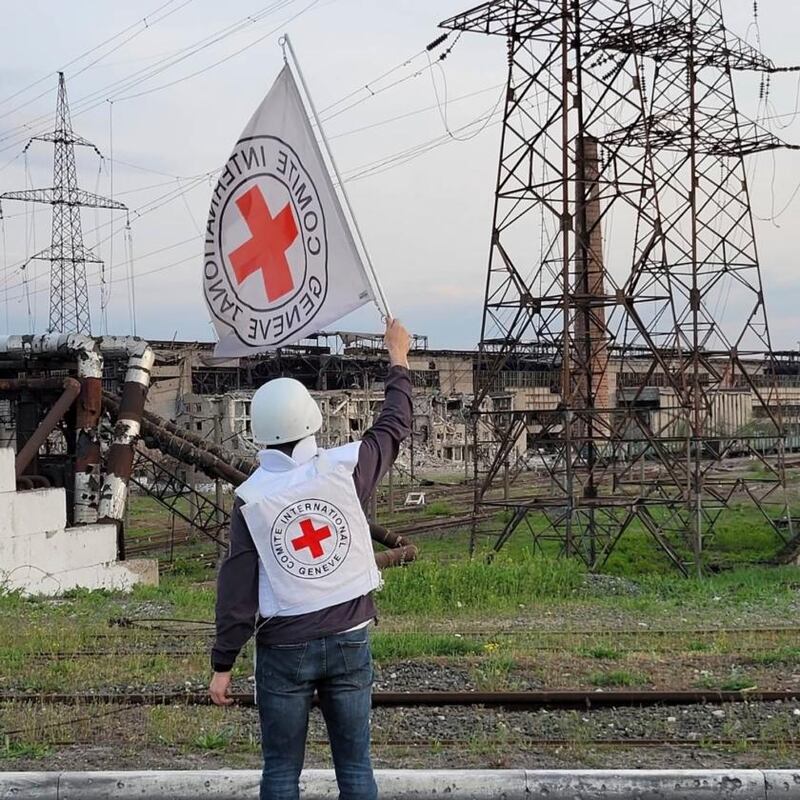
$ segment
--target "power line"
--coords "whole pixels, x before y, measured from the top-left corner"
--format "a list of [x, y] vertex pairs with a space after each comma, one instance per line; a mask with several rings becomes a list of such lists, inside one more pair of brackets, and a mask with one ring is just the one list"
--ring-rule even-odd
[[[374, 161], [351, 168], [346, 175], [346, 180], [359, 180], [376, 175], [405, 164], [430, 151], [455, 140], [450, 134], [438, 136], [397, 152], [382, 157]], [[173, 189], [131, 211], [135, 217], [139, 218], [183, 196], [219, 171], [220, 167], [214, 170], [185, 179], [191, 181], [188, 186]], [[480, 131], [497, 123], [490, 123], [491, 118], [496, 114], [496, 105], [492, 110], [455, 129], [458, 132], [465, 131], [477, 124], [482, 124]], [[465, 95], [463, 97], [473, 96], [498, 87], [494, 86]], [[116, 162], [125, 163], [129, 166], [147, 171], [152, 170], [127, 162]], [[98, 244], [104, 243], [120, 229], [99, 240]], [[10, 266], [12, 270], [24, 265], [23, 261]], [[409, 114], [420, 113], [425, 110], [429, 108], [417, 109]], [[100, 228], [114, 225], [112, 221], [102, 224]], [[191, 237], [180, 244], [196, 239]], [[168, 174], [153, 170], [158, 174]], [[97, 227], [86, 232], [94, 232]]]
[[[179, 181], [189, 181], [189, 185], [177, 187], [150, 201], [133, 212], [134, 216], [138, 218], [180, 197], [185, 201], [185, 195], [207, 178], [211, 177], [217, 170], [185, 178], [161, 171], [123, 161], [116, 162], [125, 165], [131, 168], [172, 177]], [[354, 179], [359, 179], [382, 172], [407, 162], [444, 143], [441, 136], [435, 139], [421, 143], [392, 155], [387, 156], [375, 162], [356, 167], [352, 171]], [[363, 102], [376, 94], [387, 90], [403, 82], [419, 75], [419, 71], [393, 82], [387, 86], [372, 91], [369, 96], [349, 105], [345, 109], [340, 109], [332, 116], [336, 116]], [[429, 106], [424, 108], [414, 110], [398, 116], [366, 126], [362, 126], [362, 129], [373, 127], [400, 119], [405, 118], [430, 110], [437, 106]], [[195, 240], [195, 236], [148, 253], [140, 258], [145, 258]], [[413, 62], [415, 56], [383, 73], [370, 83], [378, 82], [407, 64]], [[195, 256], [191, 256], [146, 272], [142, 275], [151, 274], [162, 269], [169, 269], [184, 263]], [[102, 226], [96, 226], [95, 230], [104, 227], [111, 226], [111, 233], [106, 237], [98, 241], [98, 245], [107, 241], [119, 232], [119, 229], [115, 229], [114, 220]], [[457, 129], [458, 130], [467, 130], [477, 122], [487, 123], [493, 114], [489, 113]], [[452, 102], [481, 94], [497, 87], [487, 87], [483, 89], [468, 93], [458, 98], [454, 98]], [[128, 190], [125, 194], [143, 191], [148, 188], [157, 188], [170, 183], [165, 181], [154, 184], [150, 187], [140, 187], [136, 189]], [[9, 286], [8, 271], [8, 266], [4, 282], [7, 296], [9, 289], [17, 288], [21, 285]], [[335, 107], [361, 90], [356, 90], [327, 108]], [[317, 0], [300, 11], [296, 16], [307, 11], [316, 4]], [[360, 129], [356, 129], [352, 131], [346, 131], [338, 135], [343, 137]], [[267, 37], [270, 33], [260, 36], [257, 42]], [[129, 276], [125, 276], [121, 279], [129, 280]], [[43, 290], [33, 290], [34, 294]], [[112, 278], [109, 283], [118, 281]], [[206, 69], [211, 69], [214, 65], [210, 65]], [[25, 285], [28, 290], [26, 275]], [[253, 46], [254, 42], [245, 47]], [[22, 262], [21, 267], [26, 262]]]
[[[423, 107], [418, 108], [408, 112], [371, 123], [339, 133], [327, 136], [331, 140], [344, 137], [376, 128], [439, 108], [437, 103]], [[449, 100], [450, 105], [460, 101], [503, 88], [505, 84], [498, 84], [454, 97]]]
[[[288, 23], [293, 21], [309, 11], [321, 1], [319, 0], [312, 0], [308, 5], [269, 31], [233, 53], [211, 64], [188, 75], [157, 87], [150, 88], [134, 94], [121, 97], [118, 101], [121, 102], [141, 97], [165, 89], [196, 77], [228, 61], [253, 47], [274, 34]], [[289, 5], [296, 0], [286, 0], [285, 5]]]
[[[124, 77], [111, 82], [93, 91], [73, 102], [73, 118], [91, 110], [109, 99], [113, 99], [192, 56], [205, 51], [210, 47], [254, 24], [296, 0], [273, 0], [273, 2], [261, 8], [258, 12], [244, 17], [188, 45], [173, 52], [169, 55]], [[43, 114], [10, 130], [0, 138], [0, 142], [6, 141], [19, 133], [23, 128], [28, 130], [50, 118], [48, 114]], [[0, 152], [18, 146], [18, 141], [0, 149]]]
[[[69, 66], [71, 66], [92, 53], [123, 35], [140, 24], [144, 24], [146, 28], [155, 22], [148, 22], [149, 19], [166, 7], [177, 1], [175, 0], [168, 0], [159, 6], [143, 18], [110, 37], [99, 44], [85, 51], [60, 67], [60, 71], [65, 72]], [[0, 100], [0, 105], [2, 105], [52, 77], [57, 72], [53, 71]]]
[[[189, 186], [179, 191], [171, 191], [149, 202], [130, 212], [138, 219], [160, 208], [178, 198], [184, 193], [189, 191], [204, 182], [208, 174], [204, 174]], [[122, 226], [114, 230], [114, 219], [86, 231], [87, 234], [103, 228], [111, 227], [112, 231], [107, 237], [98, 240], [97, 246], [106, 242], [113, 236], [122, 231]], [[29, 259], [25, 259], [7, 267], [12, 271], [20, 268], [24, 268]], [[7, 288], [15, 289], [23, 284], [18, 283]], [[196, 241], [197, 237], [193, 235], [190, 239]]]
[[144, 19], [145, 27], [133, 33], [127, 38], [113, 48], [71, 75], [72, 79], [85, 72], [110, 55], [116, 52], [153, 25], [167, 18], [190, 4], [194, 0], [183, 0], [182, 4], [149, 23]]
[[[71, 77], [74, 77], [81, 74], [96, 64], [108, 55], [115, 52], [142, 33], [173, 14], [193, 1], [194, 0], [185, 0], [180, 6], [167, 12], [161, 16], [148, 22], [146, 17], [131, 28], [143, 23], [144, 27], [136, 31], [123, 41], [106, 53], [100, 56], [89, 64], [82, 68]], [[49, 89], [36, 96], [16, 106], [10, 110], [5, 112], [1, 116], [8, 116], [15, 113], [51, 93]], [[69, 62], [66, 67], [78, 61], [86, 55], [85, 53]], [[103, 46], [102, 44], [86, 53], [89, 53]], [[119, 34], [106, 41], [110, 41], [123, 34]], [[168, 5], [169, 5], [177, 0], [169, 0]], [[65, 72], [65, 68], [61, 68], [58, 72]], [[51, 77], [52, 73], [45, 77]], [[42, 115], [46, 118], [50, 115]]]

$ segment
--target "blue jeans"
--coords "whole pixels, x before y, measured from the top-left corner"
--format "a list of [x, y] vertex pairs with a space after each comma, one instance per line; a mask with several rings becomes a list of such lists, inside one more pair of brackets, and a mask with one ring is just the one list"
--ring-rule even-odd
[[341, 800], [377, 800], [377, 790], [371, 766], [369, 725], [373, 672], [368, 628], [325, 637], [300, 644], [257, 646], [256, 683], [264, 763], [259, 800], [299, 800], [299, 779], [304, 760], [310, 707], [315, 689], [327, 727]]

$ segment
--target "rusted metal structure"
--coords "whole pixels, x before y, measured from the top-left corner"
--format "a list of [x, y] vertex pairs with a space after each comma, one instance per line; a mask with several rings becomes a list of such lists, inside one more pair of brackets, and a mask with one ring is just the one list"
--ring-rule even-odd
[[[476, 509], [508, 509], [498, 548], [520, 527], [530, 530], [536, 545], [554, 539], [562, 551], [599, 568], [627, 530], [647, 531], [682, 572], [703, 570], [703, 549], [723, 509], [735, 501], [753, 503], [783, 539], [795, 535], [785, 496], [784, 447], [786, 428], [776, 387], [781, 366], [771, 350], [744, 158], [785, 144], [737, 111], [732, 74], [737, 70], [780, 71], [769, 59], [725, 29], [719, 0], [491, 0], [441, 23], [445, 29], [503, 37], [507, 45], [508, 71], [472, 425]], [[558, 376], [550, 388], [552, 403], [533, 400], [514, 407], [502, 398], [503, 375], [522, 366]], [[512, 460], [520, 448], [536, 455], [548, 475], [538, 489], [499, 500], [489, 492], [502, 470], [514, 474], [526, 465]], [[763, 469], [758, 481], [731, 475], [720, 467], [731, 453], [753, 456]], [[753, 409], [746, 423], [734, 418], [738, 392], [753, 395]], [[761, 363], [757, 377], [743, 363]], [[613, 244], [607, 241], [613, 218]]]
[[[0, 402], [9, 399], [14, 426], [18, 488], [22, 490], [54, 485], [67, 489], [69, 524], [114, 523], [118, 529], [118, 557], [125, 558], [124, 520], [130, 482], [155, 498], [162, 506], [220, 545], [224, 546], [229, 518], [228, 511], [177, 474], [175, 463], [197, 469], [209, 477], [238, 487], [257, 466], [257, 461], [217, 446], [144, 409], [156, 355], [148, 343], [135, 337], [89, 337], [75, 333], [0, 337]], [[380, 567], [401, 565], [416, 558], [416, 546], [384, 529], [376, 529], [375, 539], [387, 549], [375, 555]]]

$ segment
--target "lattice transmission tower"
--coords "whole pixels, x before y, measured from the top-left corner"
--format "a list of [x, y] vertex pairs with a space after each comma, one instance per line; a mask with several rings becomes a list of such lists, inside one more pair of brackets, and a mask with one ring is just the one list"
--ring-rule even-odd
[[[772, 62], [724, 28], [720, 0], [493, 0], [443, 22], [441, 27], [504, 37], [508, 51], [508, 73], [473, 413], [476, 508], [505, 508], [507, 521], [494, 548], [499, 549], [520, 526], [529, 529], [536, 544], [554, 538], [566, 554], [581, 556], [592, 568], [602, 566], [623, 534], [633, 529], [650, 534], [681, 571], [703, 568], [703, 550], [723, 508], [752, 502], [784, 541], [794, 536], [785, 496], [784, 426], [766, 315], [743, 157], [784, 144], [754, 123], [745, 123], [736, 109], [732, 70], [777, 71]], [[731, 474], [722, 461], [731, 455], [752, 456], [764, 467], [757, 480]], [[508, 482], [527, 475], [500, 499], [492, 483], [504, 471]]]
[[53, 186], [48, 188], [11, 191], [0, 194], [0, 200], [6, 199], [48, 204], [52, 205], [52, 229], [50, 246], [30, 258], [50, 262], [50, 289], [49, 332], [91, 333], [91, 318], [86, 273], [86, 263], [103, 263], [100, 258], [84, 245], [81, 222], [81, 207], [127, 210], [125, 205], [111, 199], [78, 188], [74, 149], [76, 145], [89, 147], [102, 157], [96, 146], [73, 132], [68, 104], [64, 74], [59, 72], [55, 130], [32, 138], [24, 149], [25, 153], [34, 141], [52, 142], [54, 146]]

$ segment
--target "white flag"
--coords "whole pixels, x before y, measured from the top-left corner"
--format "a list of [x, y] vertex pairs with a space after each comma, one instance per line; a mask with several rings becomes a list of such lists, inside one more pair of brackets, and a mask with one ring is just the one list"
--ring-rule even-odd
[[373, 292], [289, 67], [285, 66], [243, 132], [220, 176], [212, 198], [205, 240], [204, 269], [204, 293], [219, 339], [214, 356], [227, 357], [250, 355], [297, 342], [373, 299]]

